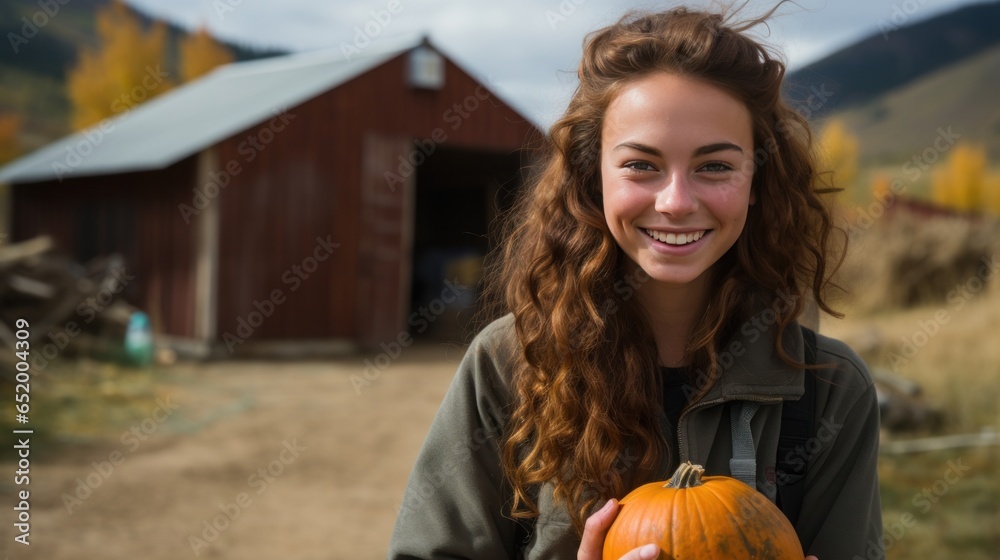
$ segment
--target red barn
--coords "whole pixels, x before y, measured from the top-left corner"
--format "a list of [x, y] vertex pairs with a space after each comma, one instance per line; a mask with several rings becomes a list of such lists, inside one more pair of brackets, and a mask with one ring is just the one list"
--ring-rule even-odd
[[442, 306], [468, 302], [468, 293], [445, 282], [445, 264], [478, 259], [486, 252], [488, 225], [520, 182], [526, 146], [542, 136], [537, 127], [426, 41], [396, 49], [367, 48], [355, 57], [338, 52], [308, 53], [228, 65], [144, 104], [129, 113], [53, 143], [0, 169], [0, 182], [12, 185], [12, 237], [16, 241], [47, 233], [68, 253], [81, 260], [113, 252], [122, 254], [135, 281], [128, 286], [127, 299], [147, 311], [161, 340], [204, 356], [294, 341], [298, 350], [349, 345], [377, 346], [442, 315]]

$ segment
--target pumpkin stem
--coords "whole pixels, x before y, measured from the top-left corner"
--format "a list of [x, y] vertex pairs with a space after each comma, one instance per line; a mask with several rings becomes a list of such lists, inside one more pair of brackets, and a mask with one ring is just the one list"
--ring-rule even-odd
[[680, 489], [690, 488], [698, 486], [702, 484], [701, 477], [704, 472], [704, 468], [700, 465], [694, 465], [689, 461], [679, 465], [679, 466], [665, 487]]

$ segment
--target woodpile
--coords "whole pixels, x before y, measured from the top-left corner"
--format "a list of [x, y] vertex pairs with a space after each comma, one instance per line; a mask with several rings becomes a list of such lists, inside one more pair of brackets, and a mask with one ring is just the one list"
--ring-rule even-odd
[[126, 303], [121, 297], [127, 283], [123, 259], [118, 255], [101, 256], [81, 265], [59, 252], [50, 238], [43, 236], [20, 243], [0, 246], [0, 369], [4, 377], [12, 379], [16, 339], [15, 326], [17, 320], [22, 319], [28, 322], [30, 362], [33, 374], [41, 373], [53, 360], [77, 356], [88, 356], [101, 359], [117, 359], [142, 364], [151, 350], [149, 324], [144, 314]]

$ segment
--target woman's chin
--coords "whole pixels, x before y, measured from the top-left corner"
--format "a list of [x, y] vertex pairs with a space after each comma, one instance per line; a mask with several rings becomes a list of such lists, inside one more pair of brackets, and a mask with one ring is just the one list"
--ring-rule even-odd
[[642, 269], [649, 278], [649, 280], [658, 284], [675, 286], [679, 287], [698, 284], [705, 278], [705, 271], [700, 268], [675, 266], [654, 265], [656, 266], [641, 266]]

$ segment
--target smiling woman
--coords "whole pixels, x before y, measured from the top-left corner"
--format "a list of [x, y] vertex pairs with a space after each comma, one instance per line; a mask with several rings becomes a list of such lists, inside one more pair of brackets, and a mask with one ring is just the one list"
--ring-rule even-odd
[[[601, 141], [601, 178], [604, 213], [611, 235], [633, 264], [641, 268], [655, 280], [687, 292], [686, 300], [707, 301], [711, 267], [732, 247], [743, 230], [754, 196], [751, 189], [753, 141], [752, 122], [747, 108], [740, 100], [705, 82], [667, 72], [657, 72], [627, 84], [605, 113]], [[686, 347], [665, 342], [659, 345], [661, 364], [681, 365]]]
[[[863, 362], [846, 345], [803, 328], [796, 322], [808, 297], [829, 313], [825, 297], [834, 229], [822, 196], [827, 191], [813, 165], [807, 121], [780, 99], [785, 68], [775, 55], [744, 33], [769, 16], [737, 24], [733, 15], [676, 8], [662, 13], [632, 14], [586, 38], [579, 85], [563, 117], [553, 125], [543, 166], [511, 216], [487, 276], [495, 307], [492, 320], [473, 341], [432, 426], [412, 474], [390, 546], [389, 558], [601, 558], [605, 535], [622, 506], [617, 501], [642, 484], [667, 478], [682, 462], [700, 463], [707, 475], [735, 477], [778, 506], [791, 523], [805, 552], [823, 560], [871, 556], [882, 536], [877, 470], [879, 416], [873, 382]], [[769, 557], [750, 543], [719, 537], [728, 517], [699, 510], [705, 557], [737, 559]], [[622, 559], [654, 558], [662, 549], [652, 546], [631, 549]], [[820, 437], [812, 426], [837, 426], [836, 435]], [[730, 511], [734, 524], [750, 514]]]

